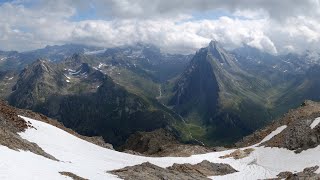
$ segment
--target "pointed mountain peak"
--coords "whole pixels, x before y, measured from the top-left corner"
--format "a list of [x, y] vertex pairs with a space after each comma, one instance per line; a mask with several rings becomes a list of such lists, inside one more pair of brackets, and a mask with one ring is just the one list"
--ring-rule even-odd
[[221, 44], [222, 43], [217, 42], [219, 41], [213, 40], [209, 43], [208, 49], [211, 50], [222, 51], [226, 51]]
[[215, 48], [220, 45], [218, 41], [216, 40], [211, 40], [209, 44], [209, 47], [211, 47]]
[[230, 55], [222, 46], [218, 41], [214, 40], [212, 40], [207, 48], [208, 52], [209, 55], [215, 59], [222, 65], [233, 66], [234, 63], [233, 62], [232, 63], [233, 59]]
[[49, 62], [47, 60], [43, 59], [36, 59], [38, 60], [34, 61], [35, 62], [31, 64], [43, 64]]
[[27, 67], [27, 68], [34, 69], [34, 70], [37, 69], [42, 69], [46, 71], [48, 71], [50, 66], [50, 62], [46, 60], [42, 59], [37, 59], [37, 60], [32, 63], [32, 64]]
[[20, 73], [25, 73], [30, 74], [28, 73], [35, 74], [33, 73], [37, 74], [50, 73], [54, 71], [53, 68], [54, 70], [54, 64], [50, 63], [48, 60], [42, 59], [38, 59], [31, 64], [24, 68], [24, 70]]

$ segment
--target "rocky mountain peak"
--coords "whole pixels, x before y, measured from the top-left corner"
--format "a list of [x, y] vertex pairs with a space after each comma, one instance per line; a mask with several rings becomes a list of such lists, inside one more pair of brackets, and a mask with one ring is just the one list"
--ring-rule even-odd
[[50, 61], [49, 63], [47, 60], [42, 59], [38, 59], [30, 65], [25, 68], [22, 72], [22, 74], [25, 73], [32, 73], [36, 74], [49, 73], [53, 71], [51, 67]]
[[214, 40], [210, 42], [207, 48], [208, 52], [209, 57], [210, 56], [219, 63], [223, 66], [225, 65], [229, 67], [235, 66], [234, 65], [233, 58], [217, 41]]

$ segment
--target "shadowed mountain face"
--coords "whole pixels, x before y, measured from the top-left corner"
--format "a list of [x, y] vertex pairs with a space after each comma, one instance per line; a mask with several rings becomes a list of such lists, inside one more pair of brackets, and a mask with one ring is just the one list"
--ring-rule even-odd
[[240, 49], [229, 52], [222, 48], [218, 42], [212, 41], [208, 47], [200, 49], [193, 58], [190, 64], [185, 71], [175, 83], [172, 89], [173, 94], [168, 103], [176, 111], [183, 116], [188, 125], [186, 131], [193, 133], [193, 137], [208, 144], [219, 144], [225, 142], [231, 142], [259, 128], [290, 109], [298, 106], [306, 99], [320, 100], [318, 91], [320, 83], [317, 77], [320, 69], [316, 61], [307, 60], [303, 61], [307, 56], [290, 55], [286, 56], [276, 56], [262, 52], [256, 49], [246, 46]]
[[204, 117], [213, 115], [217, 111], [218, 103], [218, 96], [219, 88], [217, 80], [215, 76], [213, 68], [210, 61], [207, 61], [207, 50], [203, 49], [196, 54], [192, 60], [190, 65], [179, 80], [174, 88], [176, 92], [172, 99], [170, 100], [169, 104], [175, 106], [175, 110], [184, 116], [190, 113], [194, 110], [198, 112]]
[[212, 144], [225, 142], [229, 142], [241, 137], [262, 125], [266, 122], [267, 110], [263, 108], [262, 101], [257, 93], [251, 90], [254, 88], [258, 91], [263, 88], [263, 84], [254, 76], [242, 70], [240, 66], [233, 55], [224, 50], [218, 43], [213, 41], [207, 48], [200, 49], [193, 58], [191, 63], [179, 79], [173, 89], [175, 95], [169, 100], [169, 105], [172, 105], [176, 111], [182, 115], [190, 126], [189, 130], [199, 139], [203, 141], [207, 144]]

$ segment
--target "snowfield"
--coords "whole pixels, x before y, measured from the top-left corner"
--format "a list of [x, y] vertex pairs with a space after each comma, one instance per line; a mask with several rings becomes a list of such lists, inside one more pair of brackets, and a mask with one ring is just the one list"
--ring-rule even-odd
[[[21, 116], [25, 120], [30, 122], [36, 128], [30, 128], [19, 135], [24, 138], [39, 145], [44, 151], [52, 155], [60, 161], [54, 161], [30, 152], [20, 151], [15, 151], [0, 145], [0, 179], [71, 179], [67, 177], [59, 174], [59, 172], [64, 171], [71, 172], [84, 178], [101, 180], [102, 179], [119, 179], [111, 174], [107, 173], [107, 171], [143, 163], [147, 161], [161, 167], [166, 167], [170, 166], [174, 163], [188, 163], [195, 164], [205, 160], [215, 163], [225, 163], [229, 164], [239, 172], [223, 176], [215, 176], [210, 178], [215, 179], [260, 179], [276, 177], [277, 174], [284, 171], [301, 171], [305, 168], [317, 165], [320, 165], [320, 146], [297, 154], [286, 149], [274, 148], [257, 147], [258, 144], [250, 147], [255, 149], [248, 157], [237, 160], [230, 158], [224, 159], [218, 158], [235, 150], [230, 150], [219, 152], [215, 152], [187, 157], [164, 157], [160, 158], [136, 156], [103, 148], [78, 138], [60, 129], [48, 124]], [[281, 126], [262, 141], [266, 141], [279, 133], [287, 127]]]
[[314, 129], [320, 122], [320, 118], [316, 118], [312, 123], [310, 126], [311, 129]]

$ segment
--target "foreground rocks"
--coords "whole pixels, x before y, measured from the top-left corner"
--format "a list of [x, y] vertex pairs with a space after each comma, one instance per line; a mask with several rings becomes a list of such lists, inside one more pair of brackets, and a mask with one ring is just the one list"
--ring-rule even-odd
[[89, 180], [84, 178], [83, 178], [73, 173], [69, 172], [59, 172], [60, 174], [71, 178], [74, 180]]
[[238, 149], [231, 153], [224, 156], [219, 157], [223, 159], [228, 158], [241, 159], [249, 156], [254, 150], [253, 148], [249, 148], [247, 149], [243, 149], [245, 150]]
[[282, 172], [277, 175], [278, 178], [274, 178], [277, 179], [296, 180], [319, 180], [320, 178], [320, 174], [315, 173], [319, 168], [319, 166], [315, 166], [313, 167], [306, 168], [301, 172], [296, 173], [288, 172]]
[[320, 103], [309, 101], [305, 101], [300, 107], [294, 110], [291, 110], [281, 118], [275, 121], [268, 126], [262, 129], [257, 131], [251, 135], [244, 138], [243, 140], [236, 144], [239, 147], [243, 147], [255, 144], [259, 142], [270, 133], [275, 130], [279, 127], [284, 125], [288, 126], [282, 132], [260, 145], [270, 147], [274, 147], [285, 148], [291, 150], [295, 150], [296, 154], [304, 150], [316, 147], [320, 144], [320, 126], [318, 125], [313, 128], [309, 127], [316, 118], [320, 117]]
[[144, 179], [153, 180], [173, 179], [178, 180], [198, 180], [209, 179], [208, 176], [226, 175], [231, 173], [238, 172], [229, 165], [218, 163], [212, 163], [208, 161], [202, 161], [202, 162], [194, 165], [188, 164], [173, 164], [173, 166], [166, 168], [162, 168], [158, 166], [152, 164], [148, 162], [133, 166], [123, 168], [118, 170], [110, 171], [110, 173], [117, 175], [121, 178], [128, 180], [146, 180]]
[[138, 132], [130, 136], [121, 150], [128, 153], [140, 155], [155, 156], [161, 156], [161, 157], [165, 156], [186, 157], [190, 156], [194, 154], [202, 154], [210, 152], [217, 151], [217, 148], [209, 148], [202, 146], [197, 145], [193, 145], [181, 144], [170, 131], [163, 129], [159, 129], [151, 132]]

